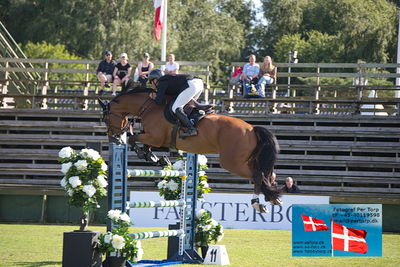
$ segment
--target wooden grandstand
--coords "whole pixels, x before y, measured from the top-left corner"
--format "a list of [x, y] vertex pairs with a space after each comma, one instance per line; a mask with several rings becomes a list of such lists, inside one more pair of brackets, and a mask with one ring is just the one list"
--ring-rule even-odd
[[[209, 86], [210, 63], [179, 62], [187, 66], [186, 72], [204, 77], [207, 86], [203, 101], [216, 102], [218, 112], [238, 117], [252, 124], [268, 127], [277, 137], [282, 149], [275, 168], [280, 185], [287, 176], [292, 176], [305, 194], [331, 195], [334, 202], [370, 201], [376, 203], [400, 204], [400, 98], [368, 98], [366, 92], [373, 90], [383, 91], [400, 89], [395, 86], [342, 85], [334, 87], [323, 84], [319, 78], [336, 76], [348, 78], [376, 77], [385, 80], [397, 77], [393, 71], [398, 64], [321, 64], [307, 63], [292, 65], [292, 71], [297, 65], [299, 72], [286, 73], [287, 63], [278, 64], [278, 78], [314, 77], [316, 82], [310, 85], [292, 84], [288, 93], [288, 84], [279, 82], [271, 87], [268, 97], [261, 99], [248, 99], [229, 93], [221, 94]], [[63, 194], [59, 182], [62, 177], [57, 159], [59, 150], [66, 145], [78, 149], [82, 148], [88, 143], [101, 143], [103, 157], [108, 160], [108, 144], [105, 127], [101, 120], [101, 112], [96, 100], [99, 95], [98, 86], [93, 73], [98, 61], [23, 59], [0, 58], [0, 103], [0, 164], [0, 194]], [[232, 175], [220, 168], [217, 155], [208, 155], [209, 161], [208, 178], [214, 191], [251, 192], [253, 187], [247, 180]], [[130, 188], [141, 190], [156, 190], [156, 183], [159, 178], [136, 178], [128, 183]], [[51, 80], [50, 73], [76, 73], [85, 75], [83, 80]], [[129, 165], [145, 169], [154, 168], [136, 157], [133, 152], [129, 152]], [[22, 80], [14, 77], [12, 73], [34, 73], [38, 71], [42, 75], [37, 79]], [[31, 89], [23, 92], [12, 90], [16, 79]], [[320, 68], [335, 68], [355, 69], [355, 72], [325, 72]], [[378, 73], [366, 73], [368, 68], [386, 69]], [[56, 64], [70, 64], [70, 69], [51, 67]], [[17, 63], [34, 64], [29, 68], [18, 68]], [[314, 73], [304, 72], [304, 68], [315, 68]], [[169, 153], [164, 149], [156, 149], [157, 154]], [[383, 110], [387, 116], [376, 116]], [[101, 97], [110, 100], [110, 93]], [[352, 92], [342, 97], [340, 92]], [[79, 64], [87, 67], [75, 69]], [[376, 105], [381, 105], [383, 109], [378, 109]]]
[[[396, 118], [373, 118], [324, 116], [317, 118], [305, 115], [290, 116], [281, 114], [268, 117], [242, 116], [241, 118], [255, 125], [261, 125], [271, 130], [278, 138], [282, 150], [276, 165], [278, 180], [282, 185], [285, 177], [292, 176], [297, 182], [304, 194], [312, 194], [329, 195], [338, 199], [344, 199], [350, 196], [376, 200], [381, 198], [390, 203], [400, 202], [400, 121]], [[105, 133], [105, 127], [101, 120], [100, 111], [82, 111], [15, 109], [2, 109], [0, 116], [0, 190], [17, 193], [42, 194], [62, 194], [59, 182], [62, 177], [57, 159], [59, 150], [66, 145], [78, 149], [83, 148], [87, 143], [100, 142], [104, 159], [108, 159], [108, 143]], [[232, 175], [220, 168], [217, 155], [207, 155], [209, 160], [208, 178], [214, 191], [251, 192], [253, 186], [245, 179]], [[156, 190], [156, 183], [159, 178], [137, 178], [129, 181], [129, 187], [139, 190]], [[136, 157], [133, 152], [129, 152], [129, 165], [146, 169], [154, 168]], [[158, 149], [157, 154], [167, 154], [166, 150]]]

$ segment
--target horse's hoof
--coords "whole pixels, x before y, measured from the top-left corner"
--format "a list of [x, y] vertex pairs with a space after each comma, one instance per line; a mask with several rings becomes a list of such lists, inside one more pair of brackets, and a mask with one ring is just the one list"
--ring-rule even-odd
[[161, 166], [170, 166], [172, 165], [168, 157], [164, 156], [162, 156], [158, 161], [157, 163]]
[[149, 152], [145, 153], [146, 162], [147, 161], [155, 163], [158, 163], [159, 159], [155, 154], [151, 152]]
[[252, 199], [252, 207], [257, 211], [261, 213], [265, 213], [269, 212], [269, 211], [265, 205], [260, 204], [258, 199]]
[[268, 213], [269, 212], [268, 208], [264, 205], [260, 204], [259, 207], [259, 212], [262, 213]]
[[272, 203], [270, 204], [277, 205], [282, 205], [283, 203], [279, 198], [277, 199], [269, 201]]

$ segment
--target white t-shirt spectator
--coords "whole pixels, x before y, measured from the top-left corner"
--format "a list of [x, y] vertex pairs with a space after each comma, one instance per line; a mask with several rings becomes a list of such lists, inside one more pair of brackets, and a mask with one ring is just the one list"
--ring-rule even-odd
[[175, 62], [172, 63], [172, 64], [169, 62], [168, 62], [163, 66], [163, 70], [164, 72], [166, 71], [171, 72], [175, 70], [178, 72], [179, 68], [179, 63]]

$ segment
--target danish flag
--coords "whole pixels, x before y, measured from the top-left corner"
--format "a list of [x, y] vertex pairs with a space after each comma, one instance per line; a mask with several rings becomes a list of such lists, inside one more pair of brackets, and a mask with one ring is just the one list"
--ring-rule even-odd
[[324, 221], [319, 219], [313, 218], [309, 216], [301, 214], [302, 220], [303, 220], [304, 228], [305, 231], [326, 231], [328, 230], [328, 226], [326, 225]]
[[365, 230], [356, 229], [347, 227], [343, 225], [339, 224], [333, 222], [332, 227], [332, 248], [335, 250], [347, 251], [352, 252], [361, 253], [365, 254], [368, 250], [368, 246], [366, 240], [365, 240], [367, 233]]
[[160, 40], [161, 36], [161, 32], [163, 23], [163, 18], [164, 10], [163, 12], [164, 6], [164, 0], [154, 0], [155, 15], [154, 22], [154, 34], [155, 40]]

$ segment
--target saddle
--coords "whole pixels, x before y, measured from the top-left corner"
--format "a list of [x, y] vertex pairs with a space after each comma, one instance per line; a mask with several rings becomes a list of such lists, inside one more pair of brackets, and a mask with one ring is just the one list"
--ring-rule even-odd
[[[184, 110], [185, 113], [196, 128], [201, 119], [205, 117], [207, 114], [214, 113], [214, 109], [213, 109], [215, 105], [209, 104], [201, 104], [193, 99], [185, 105]], [[164, 115], [167, 121], [174, 125], [172, 129], [171, 136], [170, 151], [177, 151], [176, 145], [176, 141], [178, 134], [179, 130], [182, 128], [181, 124], [179, 120], [172, 111], [172, 106], [176, 98], [174, 98], [168, 102], [164, 110]], [[185, 137], [179, 137], [184, 139]]]
[[[184, 107], [184, 111], [185, 113], [194, 125], [196, 127], [199, 121], [206, 115], [215, 112], [213, 108], [214, 108], [215, 105], [211, 104], [201, 104], [195, 100], [191, 99]], [[168, 102], [164, 110], [164, 115], [167, 121], [175, 125], [180, 126], [180, 122], [178, 118], [177, 118], [172, 110], [172, 106], [177, 98], [174, 98]]]

